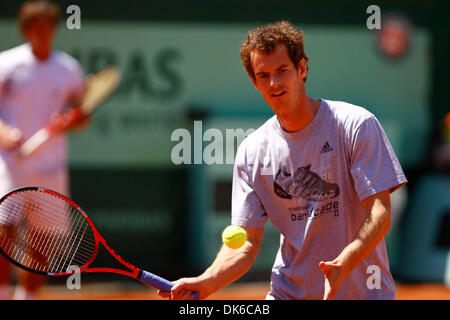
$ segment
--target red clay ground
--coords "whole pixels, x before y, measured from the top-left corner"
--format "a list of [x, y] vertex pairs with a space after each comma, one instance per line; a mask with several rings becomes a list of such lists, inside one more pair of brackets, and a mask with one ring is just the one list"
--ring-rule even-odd
[[[155, 290], [151, 289], [144, 289], [139, 285], [136, 287], [128, 288], [112, 283], [110, 284], [90, 284], [82, 285], [81, 290], [69, 290], [64, 286], [48, 286], [42, 289], [41, 293], [39, 294], [38, 299], [45, 300], [156, 300], [160, 299]], [[440, 284], [417, 284], [411, 285], [397, 284], [397, 300], [450, 300], [450, 289]], [[245, 284], [235, 284], [223, 289], [209, 297], [210, 300], [263, 300], [269, 287], [268, 283], [247, 283]]]

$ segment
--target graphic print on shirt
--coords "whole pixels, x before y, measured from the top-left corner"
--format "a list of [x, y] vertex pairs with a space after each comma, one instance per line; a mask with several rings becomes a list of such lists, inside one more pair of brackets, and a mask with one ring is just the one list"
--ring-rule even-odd
[[310, 171], [311, 164], [305, 167], [301, 167], [296, 170], [293, 175], [287, 172], [286, 166], [282, 166], [277, 173], [274, 184], [274, 188], [275, 192], [280, 198], [291, 199], [300, 197], [306, 200], [316, 202], [331, 199], [337, 197], [339, 194], [339, 188], [337, 184], [328, 182], [321, 179], [319, 175], [314, 172]]
[[332, 199], [337, 198], [340, 192], [339, 187], [336, 183], [325, 181], [316, 173], [310, 170], [311, 164], [296, 169], [294, 173], [289, 173], [283, 164], [278, 171], [274, 183], [274, 192], [281, 198], [295, 200], [296, 205], [289, 208], [291, 220], [296, 221], [305, 220], [311, 217], [317, 217], [329, 213], [333, 213], [335, 217], [339, 215], [339, 202]]

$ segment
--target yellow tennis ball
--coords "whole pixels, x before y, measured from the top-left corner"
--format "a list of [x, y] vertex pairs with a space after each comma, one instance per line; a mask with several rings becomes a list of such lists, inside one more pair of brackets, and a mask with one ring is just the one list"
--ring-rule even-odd
[[247, 239], [247, 234], [245, 230], [241, 227], [237, 225], [231, 225], [224, 229], [224, 230], [222, 234], [222, 239], [224, 244], [233, 249], [237, 249], [241, 247], [245, 242]]

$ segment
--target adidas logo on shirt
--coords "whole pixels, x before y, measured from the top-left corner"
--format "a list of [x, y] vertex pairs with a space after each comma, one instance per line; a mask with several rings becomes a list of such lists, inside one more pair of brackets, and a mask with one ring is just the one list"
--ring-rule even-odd
[[322, 147], [321, 152], [321, 153], [325, 153], [328, 152], [333, 151], [333, 149], [330, 145], [328, 141], [326, 142], [325, 143]]

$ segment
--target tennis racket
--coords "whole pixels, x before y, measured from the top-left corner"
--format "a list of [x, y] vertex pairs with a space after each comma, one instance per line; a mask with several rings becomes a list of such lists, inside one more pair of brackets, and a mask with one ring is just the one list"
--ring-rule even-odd
[[[107, 272], [125, 275], [134, 278], [161, 291], [168, 292], [172, 289], [173, 283], [152, 273], [136, 267], [127, 262], [111, 249], [95, 227], [92, 221], [80, 207], [68, 198], [52, 190], [36, 187], [25, 187], [11, 191], [0, 199], [0, 253], [17, 266], [28, 271], [47, 276], [67, 276], [74, 273], [77, 269], [81, 272]], [[109, 253], [125, 267], [124, 269], [105, 267], [90, 267], [98, 252], [100, 243], [106, 248]], [[194, 297], [198, 299], [198, 294], [193, 292]]]
[[108, 67], [97, 73], [86, 78], [86, 90], [81, 103], [79, 107], [73, 108], [68, 111], [64, 114], [51, 122], [45, 127], [39, 130], [26, 141], [22, 145], [18, 150], [18, 157], [27, 157], [37, 150], [53, 136], [61, 132], [61, 124], [60, 120], [63, 118], [71, 125], [83, 119], [92, 114], [95, 109], [109, 96], [111, 95], [118, 85], [120, 81], [120, 73], [115, 67]]

